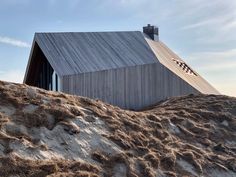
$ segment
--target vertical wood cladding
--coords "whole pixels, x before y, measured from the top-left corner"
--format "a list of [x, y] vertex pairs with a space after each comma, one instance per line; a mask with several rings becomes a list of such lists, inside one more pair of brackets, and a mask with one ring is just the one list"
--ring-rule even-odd
[[62, 81], [63, 91], [67, 93], [79, 95], [102, 100], [111, 104], [116, 105], [122, 108], [129, 109], [140, 109], [155, 103], [168, 97], [175, 96], [183, 95], [191, 93], [199, 93], [199, 92], [179, 77], [169, 70], [162, 65], [158, 64], [148, 64], [146, 65], [137, 66], [94, 72], [86, 73], [75, 75], [63, 76]]

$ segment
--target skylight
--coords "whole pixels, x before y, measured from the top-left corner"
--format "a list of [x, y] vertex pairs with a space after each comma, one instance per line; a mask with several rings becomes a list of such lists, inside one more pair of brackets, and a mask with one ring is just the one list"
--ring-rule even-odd
[[197, 76], [197, 74], [184, 62], [174, 58], [172, 58], [173, 61], [181, 68], [182, 68], [183, 71], [187, 74], [193, 75]]

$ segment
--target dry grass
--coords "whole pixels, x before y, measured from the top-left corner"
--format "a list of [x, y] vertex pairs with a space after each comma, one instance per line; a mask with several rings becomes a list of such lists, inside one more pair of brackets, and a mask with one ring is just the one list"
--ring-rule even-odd
[[62, 160], [55, 160], [35, 161], [22, 159], [16, 156], [12, 156], [10, 157], [1, 157], [0, 160], [1, 164], [0, 169], [0, 176], [4, 177], [7, 176], [17, 176], [38, 177], [50, 175], [51, 176], [63, 176], [65, 175], [79, 177], [77, 176], [83, 177], [87, 176], [88, 177], [97, 177], [99, 172], [98, 168], [92, 165], [76, 161]]
[[[130, 177], [141, 176], [152, 177], [161, 175], [172, 176], [192, 176], [209, 175], [209, 169], [219, 169], [236, 175], [236, 98], [224, 96], [208, 95], [191, 95], [169, 99], [154, 106], [138, 112], [123, 110], [117, 107], [95, 100], [58, 93], [50, 92], [22, 85], [0, 82], [0, 97], [1, 101], [0, 106], [6, 106], [16, 108], [16, 113], [9, 115], [0, 112], [0, 144], [5, 148], [4, 152], [5, 156], [0, 158], [0, 176], [8, 176], [12, 175], [27, 176], [101, 176], [111, 176], [117, 174], [117, 168], [121, 168], [126, 175]], [[48, 159], [39, 161], [23, 159], [16, 157], [9, 146], [9, 142], [22, 139], [26, 139], [34, 148], [38, 148], [37, 143], [26, 135], [10, 131], [6, 131], [3, 127], [10, 122], [19, 125], [23, 125], [29, 131], [33, 128], [45, 127], [49, 130], [53, 130], [58, 125], [63, 126], [65, 131], [74, 136], [80, 136], [80, 132], [83, 127], [75, 127], [70, 121], [77, 119], [83, 119], [91, 123], [95, 122], [95, 116], [104, 121], [109, 132], [104, 135], [108, 140], [114, 142], [123, 152], [116, 154], [110, 154], [101, 150], [96, 150], [91, 153], [91, 159], [93, 159], [93, 163], [59, 159], [51, 160]], [[27, 105], [34, 105], [37, 107], [31, 112], [23, 111]], [[191, 166], [194, 173], [189, 168], [180, 165], [181, 159]], [[43, 150], [48, 151], [46, 145]]]

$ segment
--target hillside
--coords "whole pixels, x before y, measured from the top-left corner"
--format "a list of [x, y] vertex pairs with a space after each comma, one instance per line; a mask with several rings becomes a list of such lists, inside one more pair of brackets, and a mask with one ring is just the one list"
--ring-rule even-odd
[[127, 176], [132, 177], [143, 176], [147, 177], [190, 176], [198, 176], [211, 177], [223, 176], [227, 177], [236, 176], [236, 98], [224, 96], [206, 95], [191, 95], [169, 99], [140, 112], [127, 111], [104, 103], [100, 101], [53, 92], [43, 90], [23, 85], [4, 82], [0, 82], [0, 176], [24, 176], [39, 177], [48, 176], [102, 176], [106, 177], [113, 176], [118, 177]]

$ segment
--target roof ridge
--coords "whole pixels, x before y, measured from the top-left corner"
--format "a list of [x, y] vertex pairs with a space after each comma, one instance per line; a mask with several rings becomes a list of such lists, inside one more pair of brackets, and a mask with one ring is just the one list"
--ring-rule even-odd
[[138, 31], [100, 31], [92, 32], [94, 31], [84, 32], [83, 31], [79, 32], [71, 31], [73, 32], [62, 32], [58, 31], [57, 33], [57, 31], [53, 32], [35, 32], [35, 34], [46, 34], [50, 33], [57, 34], [64, 33], [62, 34], [67, 33], [67, 34], [72, 33], [127, 33], [138, 32], [142, 33], [143, 32], [136, 30]]

